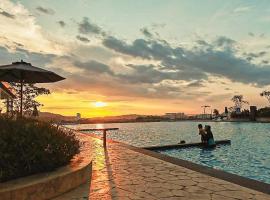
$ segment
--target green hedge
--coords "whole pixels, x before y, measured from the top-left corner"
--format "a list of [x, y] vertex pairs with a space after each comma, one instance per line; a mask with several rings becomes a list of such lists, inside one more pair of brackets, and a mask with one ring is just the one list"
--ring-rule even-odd
[[0, 182], [6, 181], [12, 179], [37, 173], [51, 171], [58, 167], [68, 164], [75, 154], [79, 153], [80, 144], [71, 131], [65, 131], [57, 127], [45, 122], [40, 122], [29, 119], [20, 119], [16, 120], [0, 117]]

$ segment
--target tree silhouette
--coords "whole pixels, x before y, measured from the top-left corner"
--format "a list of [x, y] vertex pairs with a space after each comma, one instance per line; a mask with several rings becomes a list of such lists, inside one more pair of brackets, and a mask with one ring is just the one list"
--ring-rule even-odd
[[249, 104], [249, 102], [244, 100], [244, 99], [243, 95], [234, 95], [231, 100], [233, 101], [235, 105], [234, 108], [234, 109], [239, 108], [241, 109], [242, 108], [244, 104]]
[[215, 116], [218, 116], [219, 115], [219, 111], [216, 109], [214, 109], [213, 112]]
[[270, 91], [262, 91], [264, 92], [260, 93], [260, 96], [265, 97], [268, 101], [270, 105]]
[[[39, 87], [38, 87], [34, 84], [30, 84], [26, 83], [25, 85], [24, 83], [23, 94], [23, 111], [24, 115], [32, 115], [33, 111], [37, 110], [38, 107], [43, 106], [42, 104], [38, 102], [35, 98], [38, 96], [45, 94], [50, 94], [50, 90], [45, 88]], [[14, 102], [14, 110], [15, 112], [19, 112], [20, 108], [20, 100], [19, 96], [20, 92], [20, 84], [18, 83], [11, 83], [12, 86], [15, 91], [16, 95], [19, 98], [15, 98], [13, 102]]]

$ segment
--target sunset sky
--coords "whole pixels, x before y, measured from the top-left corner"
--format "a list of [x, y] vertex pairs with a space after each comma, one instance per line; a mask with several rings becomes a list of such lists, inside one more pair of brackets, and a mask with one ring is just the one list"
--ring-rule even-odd
[[232, 106], [231, 97], [236, 94], [243, 94], [245, 99], [252, 105], [267, 106], [267, 101], [258, 94], [265, 89], [270, 89], [270, 0], [255, 1], [251, 0], [147, 0], [136, 1], [132, 0], [22, 0], [0, 0], [0, 64], [6, 64], [23, 59], [35, 66], [54, 71], [67, 79], [58, 83], [42, 85], [51, 89], [52, 95], [38, 97], [44, 105], [40, 110], [67, 115], [74, 115], [78, 112], [85, 117], [131, 114], [163, 114], [167, 112], [184, 112], [189, 114], [202, 112], [201, 105], [208, 105], [223, 112], [225, 106]]

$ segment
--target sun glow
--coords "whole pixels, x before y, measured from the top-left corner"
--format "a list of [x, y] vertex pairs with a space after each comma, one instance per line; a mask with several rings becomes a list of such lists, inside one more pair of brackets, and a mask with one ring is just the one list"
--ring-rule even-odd
[[107, 105], [107, 103], [99, 101], [93, 103], [94, 107], [98, 107], [96, 108], [102, 107], [106, 107]]

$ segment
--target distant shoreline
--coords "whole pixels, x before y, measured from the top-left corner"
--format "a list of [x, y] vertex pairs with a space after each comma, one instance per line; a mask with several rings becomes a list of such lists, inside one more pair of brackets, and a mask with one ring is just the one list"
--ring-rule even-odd
[[240, 120], [226, 120], [222, 121], [208, 120], [203, 119], [205, 120], [195, 119], [197, 120], [178, 120], [160, 121], [105, 121], [87, 122], [80, 122], [82, 123], [77, 122], [73, 122], [61, 123], [61, 125], [65, 125], [82, 124], [106, 124], [123, 123], [146, 123], [163, 122], [214, 122], [218, 123], [223, 122], [240, 123], [270, 123], [270, 121], [254, 121], [244, 120], [246, 121]]

